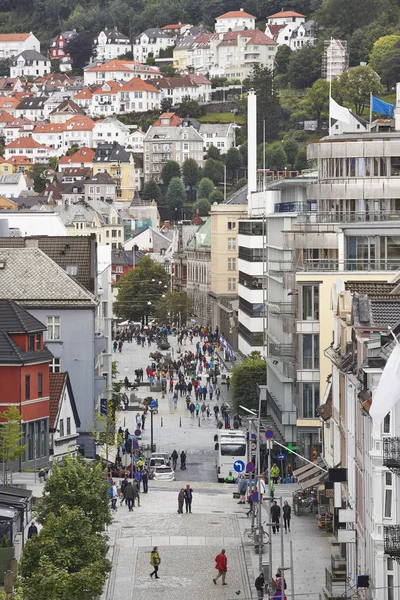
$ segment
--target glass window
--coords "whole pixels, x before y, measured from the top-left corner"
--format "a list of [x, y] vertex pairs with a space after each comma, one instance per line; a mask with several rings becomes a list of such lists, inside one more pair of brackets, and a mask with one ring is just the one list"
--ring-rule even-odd
[[393, 559], [388, 557], [387, 560], [387, 587], [388, 589], [387, 600], [394, 600], [394, 577], [393, 573], [394, 569]]
[[38, 397], [41, 398], [43, 397], [43, 375], [42, 373], [38, 373]]
[[34, 424], [35, 423], [31, 422], [28, 425], [28, 460], [33, 460], [34, 437]]
[[77, 276], [78, 272], [78, 265], [74, 264], [76, 265], [67, 265], [66, 267], [66, 271], [68, 275], [73, 276]]
[[390, 434], [390, 413], [388, 413], [385, 417], [383, 424], [383, 433], [388, 434]]
[[386, 489], [385, 492], [384, 514], [385, 519], [386, 518], [391, 518], [392, 514], [392, 489]]
[[47, 316], [46, 320], [47, 328], [47, 339], [50, 341], [56, 341], [61, 339], [60, 332], [60, 317], [58, 316]]
[[35, 351], [35, 336], [34, 334], [30, 334], [28, 337], [28, 350], [31, 351]]
[[319, 285], [303, 285], [301, 294], [302, 302], [302, 320], [319, 320]]
[[319, 405], [320, 401], [319, 383], [302, 383], [302, 418], [313, 418], [317, 417], [316, 409]]
[[71, 435], [71, 419], [69, 416], [67, 419], [67, 435]]
[[236, 258], [228, 258], [228, 271], [235, 271], [236, 269]]
[[48, 439], [47, 430], [47, 421], [48, 420], [44, 419], [41, 422], [41, 445], [40, 443], [41, 449], [41, 457], [46, 456], [47, 452], [47, 437]]
[[228, 291], [236, 291], [236, 278], [228, 278]]
[[229, 218], [227, 224], [228, 231], [229, 230], [236, 230], [236, 219], [234, 218]]
[[60, 437], [63, 437], [64, 435], [64, 420], [62, 419], [60, 419], [59, 424], [59, 429]]
[[220, 447], [221, 455], [224, 456], [245, 456], [246, 452], [246, 444], [222, 443], [221, 441]]
[[319, 369], [319, 334], [302, 334], [302, 369]]
[[25, 399], [28, 400], [30, 399], [30, 375], [26, 375], [25, 378]]
[[228, 250], [236, 250], [236, 238], [232, 237], [229, 237], [228, 240]]
[[60, 358], [53, 358], [49, 365], [49, 372], [52, 373], [56, 373], [60, 372]]

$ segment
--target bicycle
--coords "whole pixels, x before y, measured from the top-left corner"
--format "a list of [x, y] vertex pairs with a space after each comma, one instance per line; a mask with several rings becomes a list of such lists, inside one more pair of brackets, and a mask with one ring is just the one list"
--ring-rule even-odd
[[[244, 531], [244, 538], [246, 542], [250, 542], [254, 543], [255, 539], [256, 534], [258, 537], [258, 531], [260, 530], [256, 526], [252, 528], [246, 528]], [[263, 543], [268, 543], [269, 541], [269, 535], [267, 531], [265, 530], [263, 526], [261, 528], [263, 539]]]

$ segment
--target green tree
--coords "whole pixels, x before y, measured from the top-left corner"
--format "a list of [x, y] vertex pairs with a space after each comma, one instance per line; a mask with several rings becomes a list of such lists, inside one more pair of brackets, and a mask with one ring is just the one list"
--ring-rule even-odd
[[172, 99], [170, 98], [164, 98], [161, 102], [161, 110], [164, 112], [168, 112], [171, 110], [172, 106]]
[[[265, 121], [265, 132], [267, 140], [272, 140], [277, 138], [280, 129], [281, 113], [281, 109], [278, 97], [274, 93], [272, 72], [266, 67], [261, 67], [255, 64], [250, 79], [244, 82], [247, 89], [254, 89], [257, 96], [257, 137], [259, 142], [263, 140], [264, 123]], [[247, 110], [246, 112], [246, 121], [247, 119]]]
[[199, 180], [200, 176], [200, 169], [198, 164], [196, 160], [192, 158], [188, 158], [183, 162], [182, 167], [182, 175], [185, 185], [190, 188], [190, 200], [193, 201], [193, 190], [196, 186]]
[[66, 153], [66, 156], [71, 156], [76, 153], [79, 149], [79, 148], [78, 144], [72, 144], [68, 149]]
[[51, 476], [46, 481], [42, 498], [36, 509], [39, 522], [45, 524], [51, 515], [61, 516], [64, 507], [70, 510], [79, 509], [90, 521], [92, 533], [102, 532], [105, 525], [112, 523], [108, 499], [109, 485], [105, 477], [105, 473], [100, 463], [89, 463], [79, 456], [75, 457], [66, 456], [61, 463], [54, 463]]
[[54, 156], [49, 159], [48, 165], [50, 169], [56, 171], [58, 167], [58, 157], [56, 156]]
[[396, 44], [392, 49], [379, 59], [377, 61], [377, 70], [380, 76], [383, 83], [387, 86], [388, 90], [393, 86], [395, 86], [398, 81], [400, 81], [400, 47]]
[[170, 182], [173, 178], [180, 178], [181, 174], [180, 166], [176, 161], [170, 160], [165, 163], [162, 169], [161, 175], [164, 185], [168, 186]]
[[118, 448], [123, 440], [122, 436], [117, 433], [115, 418], [115, 411], [120, 408], [122, 392], [121, 391], [123, 384], [122, 382], [113, 382], [113, 400], [108, 400], [106, 404], [106, 414], [96, 414], [91, 433], [95, 441], [97, 446], [100, 446], [100, 456], [104, 456], [107, 466], [109, 463], [109, 458], [110, 450]]
[[242, 405], [252, 410], [258, 410], [259, 402], [258, 385], [265, 385], [266, 381], [266, 363], [261, 357], [260, 352], [253, 352], [248, 356], [246, 356], [243, 362], [233, 368], [231, 378], [231, 393], [233, 406], [235, 412], [242, 412], [239, 405]]
[[361, 115], [365, 107], [370, 102], [370, 94], [377, 95], [381, 94], [383, 90], [379, 77], [375, 71], [368, 67], [364, 66], [358, 66], [342, 74], [339, 79], [339, 85], [341, 89], [343, 98], [355, 106], [356, 114]]
[[167, 292], [164, 297], [160, 298], [156, 305], [156, 315], [161, 322], [165, 324], [180, 324], [185, 325], [187, 321], [189, 312], [190, 312], [192, 303], [190, 298], [187, 296], [186, 292]]
[[111, 569], [111, 562], [107, 559], [108, 545], [108, 538], [101, 533], [93, 533], [91, 519], [82, 509], [62, 506], [59, 514], [50, 513], [47, 517], [44, 525], [39, 534], [28, 541], [24, 549], [20, 564], [21, 584], [24, 600], [69, 600], [74, 597], [83, 600], [93, 600], [101, 595], [108, 574]]
[[295, 164], [295, 170], [300, 171], [301, 171], [308, 168], [307, 153], [306, 149], [303, 147], [298, 150], [296, 157]]
[[160, 69], [161, 73], [165, 76], [164, 77], [170, 78], [175, 77], [179, 74], [175, 68], [172, 65], [168, 64], [161, 64]]
[[162, 265], [151, 260], [150, 256], [146, 256], [137, 263], [136, 268], [131, 270], [118, 281], [118, 294], [116, 302], [114, 304], [114, 313], [123, 320], [138, 321], [142, 319], [149, 311], [149, 301], [153, 307], [169, 286], [169, 277]]
[[282, 143], [287, 159], [288, 163], [290, 164], [292, 169], [293, 169], [297, 154], [299, 147], [298, 143], [293, 137], [289, 136], [285, 136]]
[[233, 187], [232, 191], [235, 192], [247, 185], [247, 183], [248, 183], [246, 178], [240, 178], [235, 184]]
[[267, 169], [276, 170], [280, 171], [285, 169], [287, 165], [287, 157], [283, 147], [281, 143], [275, 143], [267, 146], [265, 152], [265, 163]]
[[3, 484], [7, 485], [7, 472], [9, 462], [17, 460], [25, 451], [26, 446], [21, 444], [23, 438], [23, 434], [21, 426], [21, 414], [16, 406], [11, 406], [0, 413], [0, 455], [4, 468]]
[[215, 188], [214, 185], [213, 181], [209, 178], [205, 177], [203, 177], [200, 181], [198, 185], [198, 198], [204, 198], [208, 199]]
[[289, 60], [288, 79], [292, 87], [302, 89], [310, 86], [320, 77], [321, 71], [321, 54], [317, 47], [308, 44], [292, 53]]
[[292, 51], [289, 46], [283, 44], [278, 47], [275, 57], [274, 66], [275, 64], [275, 72], [278, 74], [287, 74], [289, 66], [290, 58], [292, 54]]
[[193, 100], [186, 101], [182, 101], [176, 113], [181, 117], [185, 118], [186, 117], [197, 118], [203, 115], [203, 110], [201, 106], [197, 101]]
[[94, 42], [92, 33], [83, 31], [78, 33], [77, 33], [70, 38], [66, 44], [65, 49], [71, 58], [72, 67], [75, 69], [82, 70], [85, 65], [88, 64], [90, 59], [94, 53]]
[[357, 29], [375, 21], [385, 23], [396, 22], [398, 17], [397, 3], [390, 0], [352, 0], [352, 3], [347, 0], [324, 0], [320, 8], [314, 16], [319, 25], [337, 32], [342, 38], [351, 36]]
[[10, 75], [10, 71], [11, 61], [8, 57], [4, 59], [0, 59], [0, 76], [3, 77], [7, 77]]
[[224, 165], [220, 162], [214, 159], [210, 158], [206, 160], [203, 169], [203, 178], [208, 178], [214, 182], [214, 184], [218, 184], [224, 181]]
[[194, 209], [198, 212], [199, 216], [208, 216], [211, 210], [211, 204], [209, 200], [205, 198], [200, 198], [194, 205]]
[[234, 179], [237, 180], [238, 176], [238, 172], [242, 165], [242, 158], [240, 153], [237, 148], [232, 147], [228, 151], [226, 155], [226, 167], [228, 178], [232, 180]]
[[220, 151], [216, 146], [212, 145], [208, 148], [207, 153], [207, 158], [211, 158], [215, 160], [222, 161], [222, 159]]
[[208, 199], [211, 205], [215, 203], [215, 202], [219, 204], [220, 203], [224, 200], [224, 193], [219, 190], [215, 190], [210, 194]]
[[376, 40], [374, 44], [371, 52], [369, 56], [369, 66], [373, 69], [378, 70], [378, 64], [383, 58], [400, 40], [400, 36], [396, 34], [389, 35], [383, 36]]
[[160, 203], [162, 196], [160, 188], [153, 178], [144, 184], [143, 190], [141, 195], [143, 199], [148, 201], [153, 200], [158, 204]]
[[51, 183], [51, 178], [49, 174], [48, 167], [47, 165], [35, 164], [30, 167], [30, 168], [27, 174], [32, 180], [33, 178], [34, 191], [40, 193], [46, 188], [49, 183]]
[[327, 112], [329, 109], [329, 82], [324, 79], [317, 79], [307, 91], [307, 94], [301, 104], [306, 112], [307, 116], [314, 118], [318, 121], [319, 126], [321, 122], [321, 116], [323, 112]]
[[170, 215], [174, 220], [178, 220], [182, 218], [181, 211], [186, 200], [186, 193], [184, 183], [180, 177], [173, 177], [168, 185], [167, 196], [166, 194], [168, 206], [170, 210]]

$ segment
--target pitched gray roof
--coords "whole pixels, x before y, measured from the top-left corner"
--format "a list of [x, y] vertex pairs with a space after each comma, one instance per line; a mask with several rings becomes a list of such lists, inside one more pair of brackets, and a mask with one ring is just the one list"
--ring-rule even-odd
[[130, 162], [130, 157], [129, 153], [125, 150], [123, 146], [114, 141], [113, 143], [109, 143], [99, 144], [96, 149], [96, 153], [93, 162], [111, 162], [115, 161], [122, 162]]
[[0, 299], [13, 299], [25, 307], [39, 306], [43, 307], [67, 305], [71, 306], [92, 308], [96, 306], [96, 301], [93, 295], [83, 288], [75, 281], [56, 263], [38, 248], [0, 248], [0, 260], [5, 262], [5, 268], [0, 270]]
[[241, 188], [235, 192], [225, 201], [220, 204], [241, 205], [247, 205], [248, 203], [248, 186], [246, 185]]
[[188, 141], [198, 141], [203, 143], [203, 139], [199, 133], [192, 127], [156, 127], [152, 126], [148, 130], [144, 139], [144, 142], [163, 140], [180, 141], [183, 139], [184, 134], [186, 133]]
[[12, 62], [13, 66], [15, 66], [19, 57], [23, 57], [27, 63], [30, 63], [34, 61], [45, 61], [45, 62], [49, 61], [49, 59], [38, 52], [34, 50], [25, 50], [14, 58]]
[[158, 28], [148, 28], [140, 34], [137, 39], [138, 39], [143, 35], [147, 35], [149, 39], [150, 37], [151, 39], [158, 38], [170, 38], [170, 36], [168, 35], [160, 29]]

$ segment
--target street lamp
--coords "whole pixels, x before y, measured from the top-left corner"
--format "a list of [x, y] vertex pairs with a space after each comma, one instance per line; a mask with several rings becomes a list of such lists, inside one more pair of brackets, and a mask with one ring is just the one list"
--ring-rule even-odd
[[153, 422], [154, 408], [152, 408], [150, 407], [151, 423], [151, 445], [150, 443], [151, 448], [151, 452], [154, 452], [154, 439]]

